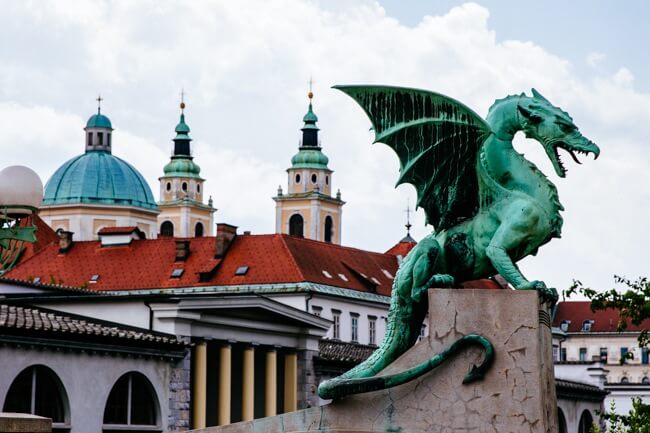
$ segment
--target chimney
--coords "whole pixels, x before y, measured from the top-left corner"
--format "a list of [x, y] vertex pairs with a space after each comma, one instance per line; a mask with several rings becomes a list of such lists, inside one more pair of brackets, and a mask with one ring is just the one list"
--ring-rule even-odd
[[182, 240], [178, 239], [175, 241], [176, 245], [176, 254], [175, 261], [186, 261], [190, 254], [190, 241], [184, 239]]
[[73, 243], [73, 232], [61, 229], [57, 229], [56, 233], [59, 238], [59, 253], [65, 253], [72, 247]]
[[217, 226], [216, 242], [216, 246], [215, 257], [222, 258], [225, 254], [233, 241], [237, 235], [237, 227], [229, 224], [223, 223], [218, 223]]

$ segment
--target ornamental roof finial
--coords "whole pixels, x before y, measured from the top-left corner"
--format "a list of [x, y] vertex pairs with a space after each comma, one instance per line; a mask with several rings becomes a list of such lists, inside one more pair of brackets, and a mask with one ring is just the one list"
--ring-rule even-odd
[[98, 103], [98, 114], [101, 114], [101, 102], [103, 99], [100, 94], [99, 94], [97, 98], [96, 99]]

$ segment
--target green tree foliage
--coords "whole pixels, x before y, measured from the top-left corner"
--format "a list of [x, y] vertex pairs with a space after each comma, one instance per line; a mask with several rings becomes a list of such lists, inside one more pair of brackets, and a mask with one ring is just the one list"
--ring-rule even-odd
[[633, 398], [632, 403], [632, 409], [628, 415], [617, 415], [615, 412], [615, 406], [613, 401], [611, 405], [610, 411], [601, 417], [607, 422], [607, 429], [603, 432], [595, 423], [591, 430], [591, 433], [650, 433], [650, 405], [643, 404], [640, 398]]

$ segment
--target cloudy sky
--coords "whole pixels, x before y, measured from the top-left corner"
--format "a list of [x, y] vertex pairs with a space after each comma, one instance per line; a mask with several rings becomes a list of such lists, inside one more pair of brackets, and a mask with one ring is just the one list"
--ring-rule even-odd
[[[570, 161], [567, 179], [558, 179], [538, 144], [518, 136], [515, 144], [557, 184], [566, 211], [563, 237], [543, 247], [537, 257], [525, 259], [521, 268], [530, 279], [542, 279], [561, 290], [576, 278], [595, 288], [610, 288], [613, 274], [629, 276], [650, 275], [650, 154], [647, 136], [650, 129], [650, 72], [647, 60], [648, 8], [643, 1], [620, 3], [598, 1], [494, 2], [365, 0], [293, 1], [81, 1], [4, 2], [0, 23], [0, 145], [5, 165], [22, 164], [34, 168], [45, 182], [61, 163], [83, 151], [85, 121], [95, 111], [98, 92], [104, 98], [103, 109], [114, 125], [114, 153], [139, 168], [158, 197], [157, 179], [169, 157], [181, 89], [186, 89], [187, 121], [192, 129], [195, 156], [218, 211], [215, 218], [260, 234], [274, 231], [274, 195], [279, 184], [286, 188], [286, 168], [297, 149], [310, 75], [314, 81], [314, 109], [318, 116], [324, 152], [329, 155], [335, 189], [340, 187], [344, 201], [343, 244], [382, 252], [403, 237], [407, 199], [414, 203], [414, 190], [408, 185], [393, 188], [398, 172], [398, 160], [385, 145], [370, 146], [369, 121], [351, 99], [329, 87], [344, 83], [394, 84], [434, 90], [461, 100], [483, 116], [495, 98], [536, 88], [553, 102], [570, 112], [583, 133], [601, 146], [601, 158], [578, 167]], [[414, 217], [413, 235], [418, 239], [429, 233], [421, 210]]]

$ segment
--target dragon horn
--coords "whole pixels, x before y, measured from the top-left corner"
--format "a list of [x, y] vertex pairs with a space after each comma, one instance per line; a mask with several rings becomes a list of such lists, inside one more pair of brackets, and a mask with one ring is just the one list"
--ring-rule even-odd
[[534, 88], [532, 88], [532, 93], [535, 98], [540, 99], [546, 102], [551, 103]]

